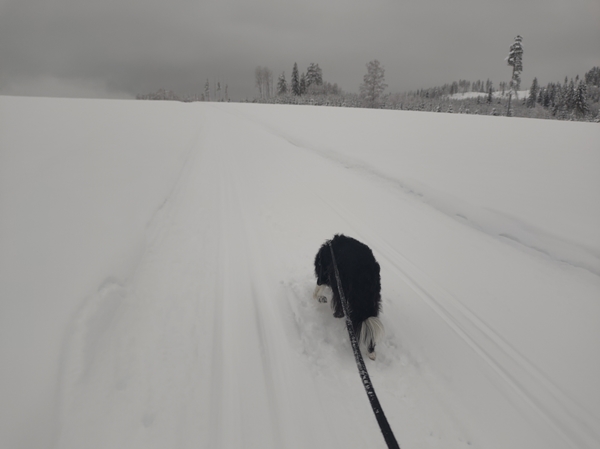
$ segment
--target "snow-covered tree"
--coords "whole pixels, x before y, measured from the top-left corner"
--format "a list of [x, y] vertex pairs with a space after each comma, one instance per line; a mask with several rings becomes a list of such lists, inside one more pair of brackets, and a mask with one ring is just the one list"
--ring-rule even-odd
[[367, 68], [367, 73], [363, 78], [363, 82], [360, 87], [360, 95], [364, 106], [369, 107], [377, 107], [379, 104], [379, 100], [381, 95], [387, 86], [384, 76], [385, 70], [378, 60], [373, 60], [366, 64]]
[[286, 94], [288, 89], [287, 87], [287, 83], [285, 77], [285, 72], [282, 72], [278, 79], [278, 83], [277, 90], [278, 95], [284, 95]]
[[587, 85], [582, 81], [580, 81], [577, 88], [575, 92], [574, 104], [574, 108], [575, 112], [578, 116], [583, 117], [587, 115], [589, 111], [587, 99]]
[[523, 57], [522, 37], [519, 35], [515, 38], [515, 42], [511, 45], [508, 58], [507, 59], [508, 65], [513, 67], [513, 71], [510, 86], [516, 94], [520, 87], [521, 80], [520, 76], [523, 69], [522, 57]]
[[530, 88], [529, 93], [526, 104], [528, 108], [534, 108], [536, 104], [538, 95], [538, 88], [539, 90], [537, 78], [534, 78], [534, 79]]
[[294, 64], [291, 77], [291, 89], [293, 94], [297, 96], [301, 94], [300, 85], [300, 80], [297, 63], [294, 63]]
[[600, 87], [600, 67], [593, 67], [591, 70], [586, 73], [584, 77], [586, 84], [592, 85], [593, 86]]
[[306, 76], [304, 72], [303, 72], [300, 77], [300, 87], [299, 85], [300, 94], [303, 95], [306, 93], [307, 87], [306, 80]]
[[510, 89], [509, 93], [506, 116], [513, 116], [511, 101], [513, 92], [515, 94], [515, 98], [518, 98], [518, 92], [521, 80], [520, 75], [523, 69], [522, 60], [523, 53], [522, 42], [522, 37], [518, 35], [509, 50], [509, 55], [507, 58], [508, 65], [513, 67], [513, 70], [511, 80], [509, 84]]
[[308, 88], [312, 85], [319, 86], [323, 84], [322, 70], [318, 64], [311, 63], [308, 68], [306, 74], [306, 87]]

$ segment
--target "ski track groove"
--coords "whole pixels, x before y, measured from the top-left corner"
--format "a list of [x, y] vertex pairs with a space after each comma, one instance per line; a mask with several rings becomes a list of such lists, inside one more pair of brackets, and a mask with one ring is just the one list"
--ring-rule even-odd
[[[551, 235], [506, 215], [489, 209], [475, 211], [474, 207], [446, 194], [435, 191], [425, 186], [412, 185], [369, 164], [363, 160], [351, 157], [329, 148], [320, 148], [295, 137], [260, 120], [239, 111], [227, 111], [231, 114], [247, 120], [259, 126], [271, 134], [280, 138], [297, 149], [313, 153], [340, 166], [353, 171], [376, 182], [387, 184], [467, 226], [501, 241], [508, 241], [527, 251], [532, 251], [544, 256], [558, 264], [565, 264], [575, 268], [582, 269], [600, 278], [600, 256], [596, 251]], [[580, 254], [575, 259], [569, 255], [573, 251]], [[551, 245], [545, 248], [543, 242], [547, 242]], [[564, 248], [559, 251], [548, 248]], [[515, 232], [521, 237], [514, 236]]]
[[[403, 280], [474, 352], [482, 360], [496, 373], [503, 382], [536, 411], [563, 439], [571, 448], [592, 447], [600, 438], [590, 413], [567, 395], [539, 369], [450, 292], [441, 286], [398, 252], [393, 247], [363, 225], [357, 228], [357, 234], [374, 243], [374, 247], [395, 270]], [[328, 203], [333, 210], [347, 221], [356, 225], [361, 223], [360, 217], [347, 210], [342, 211], [342, 205]], [[539, 400], [545, 394], [530, 393], [539, 388], [554, 399], [554, 408], [562, 411], [559, 413], [553, 412], [549, 404]], [[520, 371], [527, 378], [526, 385], [513, 372]], [[500, 354], [510, 362], [500, 362], [493, 354]], [[576, 434], [568, 429], [580, 428]], [[582, 421], [581, 416], [587, 417]], [[479, 334], [479, 338], [474, 335]]]

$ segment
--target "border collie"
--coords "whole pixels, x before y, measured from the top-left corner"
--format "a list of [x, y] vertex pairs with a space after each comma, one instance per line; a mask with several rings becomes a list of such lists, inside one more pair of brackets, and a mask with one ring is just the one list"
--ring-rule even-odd
[[330, 299], [334, 317], [339, 318], [344, 316], [329, 244], [331, 242], [339, 272], [343, 291], [348, 304], [350, 318], [358, 341], [366, 346], [369, 358], [374, 361], [376, 357], [375, 347], [384, 330], [381, 322], [378, 317], [381, 301], [380, 268], [370, 248], [366, 245], [350, 237], [338, 234], [331, 240], [324, 243], [320, 248], [315, 258], [315, 274], [318, 282], [313, 295], [319, 302], [326, 302]]

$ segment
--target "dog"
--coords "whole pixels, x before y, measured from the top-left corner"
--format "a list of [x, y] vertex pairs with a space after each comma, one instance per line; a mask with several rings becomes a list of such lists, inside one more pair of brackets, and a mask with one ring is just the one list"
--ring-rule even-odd
[[320, 302], [330, 301], [334, 317], [339, 318], [344, 316], [330, 248], [331, 242], [340, 277], [342, 287], [349, 309], [349, 316], [358, 341], [366, 346], [368, 355], [371, 360], [376, 360], [375, 345], [383, 334], [383, 326], [378, 317], [381, 306], [381, 298], [380, 267], [369, 247], [355, 239], [339, 233], [331, 240], [324, 243], [320, 248], [315, 258], [314, 264], [317, 283], [313, 296]]

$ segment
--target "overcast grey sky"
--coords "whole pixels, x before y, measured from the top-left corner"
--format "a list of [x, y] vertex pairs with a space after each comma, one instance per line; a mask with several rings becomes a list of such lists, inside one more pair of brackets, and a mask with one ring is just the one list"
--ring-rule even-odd
[[397, 92], [432, 87], [460, 79], [475, 80], [509, 81], [511, 72], [504, 59], [517, 33], [523, 36], [524, 58], [523, 86], [528, 87], [535, 75], [542, 84], [584, 74], [594, 66], [600, 66], [600, 0], [306, 0], [300, 1], [246, 0], [0, 0], [0, 94], [128, 97], [165, 88], [181, 94], [200, 93], [207, 78], [228, 85], [232, 100], [251, 98], [257, 93], [254, 87], [254, 70], [258, 65], [270, 67], [276, 78], [284, 70], [288, 81], [295, 61], [303, 72], [311, 62], [319, 63], [326, 81], [337, 83], [346, 91], [357, 92], [369, 60], [378, 59], [386, 69], [387, 91]]

